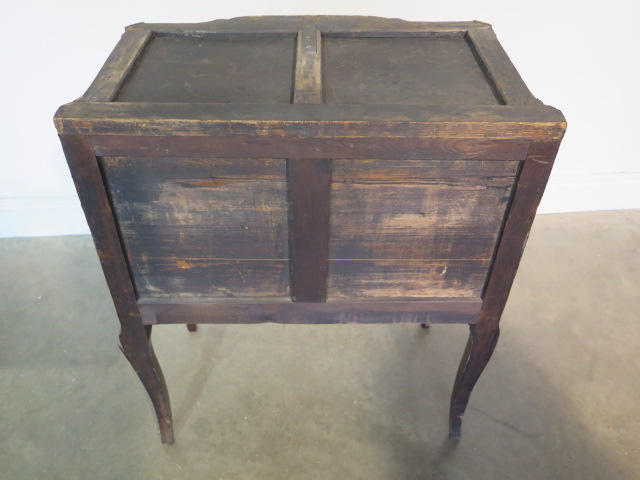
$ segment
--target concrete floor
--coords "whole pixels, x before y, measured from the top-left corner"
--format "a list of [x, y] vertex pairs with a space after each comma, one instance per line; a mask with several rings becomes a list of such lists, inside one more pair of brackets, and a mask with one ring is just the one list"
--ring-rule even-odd
[[161, 446], [149, 399], [117, 346], [118, 323], [90, 238], [84, 236], [0, 240], [0, 479], [192, 479], [625, 479], [640, 478], [640, 361], [637, 353], [640, 346], [640, 211], [619, 211], [538, 216], [502, 324], [502, 336], [493, 358], [472, 396], [459, 445], [447, 439], [447, 406], [453, 379], [467, 336], [466, 326], [433, 326], [428, 332], [414, 325], [286, 326], [205, 326], [192, 335], [182, 326], [162, 326], [154, 329], [154, 343], [172, 395], [177, 440], [174, 446]]

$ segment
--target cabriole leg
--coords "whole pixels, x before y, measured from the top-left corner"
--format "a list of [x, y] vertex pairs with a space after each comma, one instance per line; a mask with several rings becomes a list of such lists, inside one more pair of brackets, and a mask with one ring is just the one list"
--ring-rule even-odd
[[450, 437], [456, 440], [460, 440], [462, 418], [466, 409], [472, 390], [488, 362], [495, 348], [499, 335], [498, 321], [482, 321], [479, 323], [470, 325], [470, 334], [456, 377], [450, 403]]
[[136, 333], [132, 334], [123, 329], [120, 335], [120, 339], [123, 353], [131, 364], [138, 375], [148, 393], [154, 407], [158, 420], [162, 444], [173, 444], [174, 440], [172, 417], [169, 396], [165, 380], [151, 343], [151, 326], [144, 326], [144, 333], [140, 334], [140, 330], [136, 328]]

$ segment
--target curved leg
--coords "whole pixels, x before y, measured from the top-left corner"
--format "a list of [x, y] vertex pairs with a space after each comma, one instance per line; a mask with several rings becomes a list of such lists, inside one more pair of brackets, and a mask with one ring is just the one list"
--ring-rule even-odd
[[498, 321], [483, 321], [476, 324], [470, 325], [470, 335], [456, 377], [451, 398], [450, 409], [450, 437], [459, 441], [461, 433], [461, 422], [472, 391], [476, 383], [493, 353], [499, 336]]
[[189, 332], [193, 332], [197, 331], [197, 324], [189, 323], [188, 322], [187, 327]]
[[151, 326], [146, 326], [143, 334], [132, 334], [123, 329], [120, 335], [122, 351], [138, 375], [148, 393], [154, 407], [158, 420], [162, 444], [173, 444], [174, 440], [172, 417], [168, 391], [160, 366], [153, 350], [150, 338], [151, 334]]

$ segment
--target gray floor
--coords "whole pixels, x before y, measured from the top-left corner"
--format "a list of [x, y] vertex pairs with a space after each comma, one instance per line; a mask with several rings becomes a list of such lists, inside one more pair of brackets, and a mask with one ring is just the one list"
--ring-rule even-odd
[[161, 446], [150, 403], [138, 380], [117, 347], [118, 324], [91, 241], [87, 236], [0, 240], [0, 478], [7, 479], [453, 479], [640, 479], [639, 367], [640, 327], [640, 211], [622, 211], [538, 216], [502, 324], [502, 336], [494, 356], [472, 396], [459, 445], [448, 440], [446, 420], [449, 393], [468, 330], [465, 326], [434, 326], [427, 332], [414, 325], [386, 326], [205, 326], [192, 335], [182, 326], [156, 327], [153, 340], [171, 392], [177, 439], [175, 446]]

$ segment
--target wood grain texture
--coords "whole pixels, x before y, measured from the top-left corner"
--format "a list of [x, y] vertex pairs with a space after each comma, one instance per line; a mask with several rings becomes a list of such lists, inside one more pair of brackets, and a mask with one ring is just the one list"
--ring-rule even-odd
[[250, 303], [225, 302], [221, 303], [167, 301], [159, 302], [141, 299], [139, 303], [144, 320], [146, 324], [181, 323], [260, 323], [268, 322], [301, 324], [308, 323], [331, 324], [358, 323], [475, 323], [481, 303], [479, 299], [432, 299], [428, 301], [419, 301], [403, 302], [387, 299], [383, 302], [340, 302], [318, 303], [292, 303], [288, 302]]
[[293, 161], [297, 159], [329, 158], [374, 159], [434, 160], [445, 159], [467, 159], [492, 161], [517, 160], [525, 160], [529, 142], [520, 140], [436, 139], [408, 138], [349, 138], [289, 139], [280, 140], [259, 138], [179, 137], [129, 137], [121, 135], [107, 136], [91, 137], [96, 152], [100, 155], [111, 156], [131, 156], [174, 157], [180, 155], [191, 157], [206, 157], [214, 154], [221, 157], [234, 158], [259, 157], [264, 155], [274, 157], [286, 155]]
[[95, 79], [80, 100], [88, 102], [111, 102], [116, 96], [120, 88], [146, 46], [153, 38], [152, 32], [148, 30], [126, 31], [117, 45], [111, 54]]
[[239, 159], [102, 157], [102, 163], [132, 271], [139, 293], [146, 296], [273, 297], [288, 297], [287, 193], [285, 161], [276, 159]]
[[466, 42], [460, 37], [417, 37], [355, 38], [329, 37], [323, 39], [323, 78], [325, 102], [331, 104], [398, 104], [421, 105], [455, 104], [476, 105], [494, 105], [498, 102]]
[[396, 297], [400, 298], [440, 296], [463, 297], [480, 297], [484, 285], [519, 162], [422, 161], [378, 160], [360, 161], [334, 160], [332, 195], [330, 255], [330, 297]]
[[121, 102], [246, 103], [291, 103], [293, 90], [292, 79], [295, 54], [295, 37], [257, 37], [239, 36], [203, 38], [181, 35], [155, 37], [150, 43], [123, 85], [114, 101]]
[[533, 105], [542, 104], [530, 92], [491, 29], [470, 29], [466, 36], [469, 46], [475, 54], [485, 74], [491, 82], [498, 96], [503, 103], [510, 105]]
[[324, 159], [299, 159], [287, 161], [289, 193], [289, 242], [291, 299], [295, 302], [322, 302], [326, 300], [328, 266], [329, 223], [331, 176], [331, 161]]
[[432, 106], [386, 105], [382, 108], [378, 105], [295, 105], [142, 103], [97, 103], [75, 102], [60, 107], [54, 119], [59, 133], [90, 135], [167, 136], [207, 136], [256, 138], [263, 137], [309, 139], [363, 138], [474, 139], [528, 139], [537, 138], [560, 139], [566, 128], [566, 122], [561, 112], [549, 106], [484, 106], [436, 105]]

